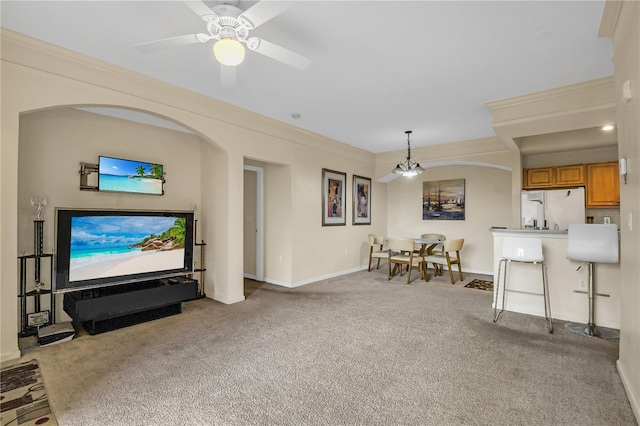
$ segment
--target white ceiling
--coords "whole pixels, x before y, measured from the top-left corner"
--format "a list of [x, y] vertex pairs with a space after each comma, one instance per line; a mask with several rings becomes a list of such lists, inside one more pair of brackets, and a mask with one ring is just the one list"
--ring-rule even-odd
[[[308, 57], [312, 64], [303, 72], [248, 50], [245, 62], [238, 67], [235, 87], [220, 86], [220, 69], [211, 52], [211, 43], [183, 46], [145, 54], [132, 47], [137, 43], [206, 31], [202, 19], [180, 1], [0, 1], [1, 26], [143, 74], [375, 153], [406, 148], [405, 130], [413, 130], [412, 147], [424, 146], [494, 136], [487, 102], [613, 75], [612, 40], [597, 37], [605, 1], [295, 1], [290, 9], [254, 30], [252, 34]], [[244, 10], [256, 2], [239, 1], [239, 7]]]

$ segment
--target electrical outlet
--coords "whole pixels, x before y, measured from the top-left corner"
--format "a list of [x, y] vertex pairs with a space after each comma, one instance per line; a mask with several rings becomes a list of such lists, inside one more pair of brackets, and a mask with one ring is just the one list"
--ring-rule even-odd
[[579, 288], [583, 290], [587, 289], [586, 280], [583, 279], [579, 279], [578, 282]]
[[348, 249], [345, 249], [345, 256], [348, 256]]
[[279, 256], [278, 260], [281, 265], [283, 262], [283, 257], [281, 256]]

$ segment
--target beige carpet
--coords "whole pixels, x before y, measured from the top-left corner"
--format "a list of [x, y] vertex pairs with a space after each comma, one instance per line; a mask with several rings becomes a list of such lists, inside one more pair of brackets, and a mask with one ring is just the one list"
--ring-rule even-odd
[[471, 279], [451, 285], [446, 276], [405, 285], [405, 276], [387, 281], [385, 269], [356, 273], [292, 289], [257, 283], [249, 285], [247, 301], [229, 306], [205, 298], [186, 303], [183, 314], [95, 336], [84, 335], [69, 342], [30, 350], [27, 356], [38, 358], [49, 390], [49, 399], [60, 426], [115, 425], [601, 425], [635, 425], [635, 420], [615, 368], [619, 342], [590, 338], [566, 331], [558, 321], [554, 335], [547, 334], [544, 319], [506, 312], [497, 324], [492, 323], [491, 292], [463, 288]]

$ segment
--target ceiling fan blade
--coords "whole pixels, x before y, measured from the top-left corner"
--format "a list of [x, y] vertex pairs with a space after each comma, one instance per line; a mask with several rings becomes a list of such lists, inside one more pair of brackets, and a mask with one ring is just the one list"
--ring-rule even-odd
[[220, 73], [221, 82], [221, 86], [226, 87], [230, 87], [235, 86], [236, 82], [236, 66], [227, 66], [220, 63], [220, 67], [221, 75]]
[[282, 13], [294, 5], [294, 2], [288, 1], [270, 1], [262, 0], [257, 3], [239, 15], [238, 19], [240, 23], [249, 29], [254, 29], [266, 22]]
[[195, 13], [201, 17], [209, 15], [214, 15], [214, 13], [206, 4], [201, 1], [197, 0], [183, 0], [186, 6], [188, 7]]
[[136, 43], [135, 48], [144, 53], [147, 53], [167, 48], [184, 45], [192, 44], [207, 41], [200, 38], [198, 34], [191, 34], [187, 35], [180, 36], [163, 39], [137, 44]]
[[247, 45], [249, 49], [286, 64], [300, 70], [304, 70], [309, 65], [310, 61], [309, 59], [292, 51], [270, 42], [256, 37], [253, 37], [247, 40]]

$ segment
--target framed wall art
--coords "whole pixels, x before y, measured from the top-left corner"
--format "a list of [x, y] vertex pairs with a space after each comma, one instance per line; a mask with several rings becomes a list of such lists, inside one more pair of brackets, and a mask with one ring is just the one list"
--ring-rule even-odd
[[353, 204], [352, 212], [353, 218], [353, 225], [371, 225], [371, 179], [361, 176], [353, 175], [353, 188], [352, 192]]
[[465, 179], [455, 179], [453, 180], [447, 180], [423, 182], [423, 194], [422, 198], [423, 212], [423, 220], [465, 220]]
[[346, 173], [339, 172], [322, 168], [322, 226], [346, 225], [346, 191], [345, 187], [346, 183]]

